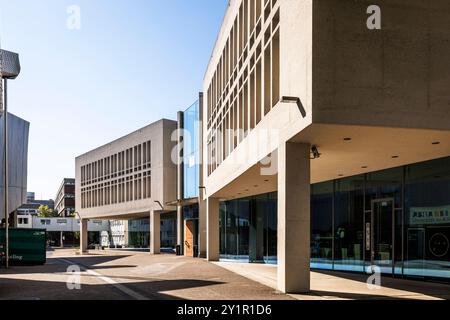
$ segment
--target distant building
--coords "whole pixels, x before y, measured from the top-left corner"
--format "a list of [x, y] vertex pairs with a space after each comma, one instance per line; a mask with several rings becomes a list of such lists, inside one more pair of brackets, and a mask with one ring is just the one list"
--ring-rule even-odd
[[128, 232], [127, 231], [128, 224], [127, 221], [121, 220], [111, 220], [110, 223], [109, 245], [107, 246], [116, 247], [123, 247], [127, 246], [128, 241], [127, 236]]
[[38, 210], [41, 205], [40, 204], [32, 203], [26, 203], [28, 204], [24, 204], [17, 209], [17, 215], [26, 215], [37, 216], [38, 214]]
[[55, 208], [55, 201], [51, 199], [49, 200], [35, 200], [31, 203], [34, 204], [35, 204], [39, 206], [43, 205], [44, 206], [48, 206], [50, 210]]
[[39, 207], [42, 206], [48, 206], [49, 209], [54, 209], [54, 200], [51, 199], [47, 200], [36, 200], [35, 197], [35, 192], [27, 192], [26, 199], [26, 203], [22, 204], [16, 211], [16, 216], [22, 215], [26, 215], [37, 216], [39, 213]]
[[58, 190], [57, 194], [55, 198], [55, 209], [61, 217], [67, 217], [73, 215], [75, 212], [75, 179], [71, 178], [65, 178], [62, 182]]
[[27, 196], [26, 197], [27, 203], [32, 203], [35, 199], [35, 192], [27, 192]]
[[[159, 254], [161, 241], [161, 221], [169, 217], [174, 218], [172, 213], [176, 212], [176, 206], [166, 204], [176, 198], [176, 167], [171, 158], [175, 143], [170, 137], [175, 130], [178, 124], [174, 121], [163, 119], [84, 154], [76, 158], [76, 210], [82, 219], [81, 227], [82, 251], [87, 251], [87, 242], [82, 240], [87, 239], [87, 222], [92, 219], [125, 220], [147, 219], [147, 228], [150, 233], [150, 252]], [[139, 245], [147, 246], [147, 239], [136, 239]], [[117, 239], [122, 233], [118, 226], [118, 230]], [[146, 238], [146, 234], [137, 234]]]
[[[29, 124], [30, 123], [10, 113], [8, 115], [8, 122], [9, 172], [8, 196], [9, 200], [8, 215], [12, 213], [26, 201], [27, 194], [26, 190], [27, 183], [28, 149]], [[0, 172], [0, 222], [5, 216], [3, 203], [4, 193], [4, 176], [3, 169]], [[0, 169], [4, 167], [3, 125], [3, 114], [0, 117]], [[0, 102], [1, 100], [1, 92], [0, 94]]]
[[[45, 229], [49, 247], [50, 246], [57, 247], [75, 247], [79, 246], [79, 237], [80, 223], [79, 219], [62, 217], [56, 218], [45, 218], [33, 216], [29, 214], [25, 215], [17, 214], [16, 224], [18, 228], [24, 228]], [[100, 240], [101, 234], [110, 230], [110, 223], [106, 220], [91, 220], [88, 224], [88, 245], [92, 247], [96, 245], [100, 245]]]

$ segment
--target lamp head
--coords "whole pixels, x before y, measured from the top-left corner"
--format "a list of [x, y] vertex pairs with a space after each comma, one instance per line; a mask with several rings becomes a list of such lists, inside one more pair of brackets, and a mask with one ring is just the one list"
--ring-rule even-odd
[[0, 63], [1, 61], [0, 70], [0, 74], [2, 79], [15, 79], [19, 75], [21, 70], [19, 58], [19, 54], [1, 49], [0, 50]]

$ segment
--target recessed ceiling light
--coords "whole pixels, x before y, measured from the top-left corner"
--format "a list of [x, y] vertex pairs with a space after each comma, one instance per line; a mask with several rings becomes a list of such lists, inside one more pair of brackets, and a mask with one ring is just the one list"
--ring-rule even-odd
[[342, 174], [337, 175], [340, 177], [341, 177], [345, 176]]
[[263, 181], [268, 182], [270, 181], [267, 179]]
[[438, 141], [436, 141], [431, 144], [435, 145], [439, 145], [441, 143]]
[[392, 156], [392, 159], [396, 159], [400, 157], [399, 156]]
[[353, 139], [349, 137], [347, 137], [343, 139], [345, 140], [343, 141], [350, 141]]
[[369, 166], [363, 166], [360, 168], [365, 169], [369, 168], [367, 167]]

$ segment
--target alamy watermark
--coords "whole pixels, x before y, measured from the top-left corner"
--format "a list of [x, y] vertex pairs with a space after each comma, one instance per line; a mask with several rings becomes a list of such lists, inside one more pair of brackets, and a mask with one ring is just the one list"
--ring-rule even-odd
[[381, 269], [379, 266], [373, 265], [368, 267], [368, 273], [372, 274], [368, 277], [366, 284], [367, 283], [368, 290], [380, 290], [381, 288]]
[[68, 290], [81, 290], [81, 270], [79, 266], [77, 265], [70, 265], [67, 269], [67, 274], [68, 272], [69, 276], [66, 283]]
[[66, 25], [69, 30], [80, 30], [81, 28], [81, 10], [80, 6], [76, 5], [71, 5], [67, 7], [66, 12], [68, 16], [66, 21]]
[[371, 30], [380, 30], [381, 28], [381, 8], [377, 5], [370, 5], [367, 9], [367, 14], [369, 14], [370, 15], [367, 20], [366, 24], [368, 29]]

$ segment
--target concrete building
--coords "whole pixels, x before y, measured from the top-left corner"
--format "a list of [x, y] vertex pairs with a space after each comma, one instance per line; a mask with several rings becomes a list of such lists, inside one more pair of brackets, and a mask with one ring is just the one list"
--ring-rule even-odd
[[26, 202], [28, 203], [32, 203], [35, 199], [35, 192], [27, 192], [26, 198]]
[[39, 200], [35, 199], [35, 193], [33, 192], [27, 192], [26, 201], [27, 202], [21, 205], [21, 206], [17, 208], [16, 213], [18, 215], [38, 215], [38, 210], [40, 206], [48, 206], [50, 210], [51, 208], [53, 211], [54, 207], [54, 200], [50, 199], [51, 200]]
[[28, 215], [37, 216], [39, 213], [39, 208], [41, 205], [42, 204], [31, 203], [27, 203], [22, 205], [16, 210], [18, 216], [19, 215]]
[[[75, 247], [79, 245], [80, 239], [78, 235], [80, 230], [80, 220], [75, 218], [66, 217], [54, 218], [45, 218], [33, 216], [29, 214], [25, 215], [18, 214], [17, 219], [17, 228], [45, 229], [48, 242], [50, 246], [58, 247], [62, 247], [66, 246]], [[92, 246], [101, 244], [100, 238], [101, 232], [108, 232], [110, 229], [109, 221], [99, 220], [91, 220], [88, 224], [89, 239], [88, 244]]]
[[[113, 220], [109, 221], [110, 225], [110, 230], [102, 233], [102, 243], [104, 247], [119, 248], [132, 248], [145, 249], [150, 248], [150, 221], [147, 217], [142, 219], [124, 220]], [[161, 249], [171, 249], [175, 248], [176, 242], [176, 214], [175, 212], [164, 214], [160, 222], [160, 245]]]
[[71, 178], [64, 178], [59, 188], [55, 198], [55, 211], [62, 217], [69, 217], [75, 213], [75, 179]]
[[104, 236], [108, 237], [108, 247], [126, 247], [128, 243], [128, 221], [124, 220], [110, 220], [110, 228], [109, 232]]
[[[250, 262], [276, 261], [278, 265], [278, 288], [285, 293], [310, 291], [310, 267], [364, 272], [376, 264], [385, 273], [399, 277], [409, 276], [449, 279], [450, 134], [449, 92], [450, 78], [450, 5], [446, 0], [427, 1], [394, 0], [390, 1], [294, 0], [231, 0], [204, 78], [203, 131], [203, 163], [207, 218], [207, 258], [211, 261], [227, 258], [246, 259]], [[376, 15], [368, 14], [371, 4], [380, 8], [381, 29], [373, 28]]]
[[171, 135], [176, 129], [176, 122], [163, 119], [139, 130], [76, 158], [76, 212], [81, 216], [81, 246], [83, 251], [87, 249], [86, 234], [87, 221], [91, 219], [124, 220], [130, 220], [146, 218], [150, 219], [150, 252], [159, 254], [160, 248], [160, 221], [169, 213], [176, 211], [176, 207], [166, 204], [176, 198], [176, 167], [175, 162], [171, 160], [172, 152], [176, 145], [175, 141], [171, 142]]
[[[19, 207], [26, 202], [27, 190], [27, 173], [28, 149], [29, 123], [26, 121], [10, 113], [8, 115], [8, 130], [9, 164], [9, 194], [9, 215], [14, 212]], [[4, 156], [3, 133], [3, 114], [0, 118], [0, 204], [0, 220], [5, 219], [4, 206]]]

